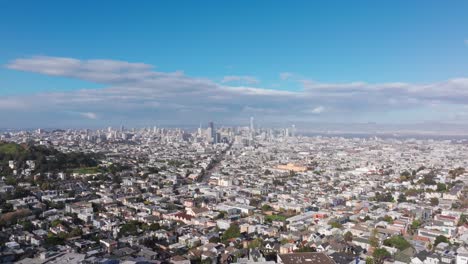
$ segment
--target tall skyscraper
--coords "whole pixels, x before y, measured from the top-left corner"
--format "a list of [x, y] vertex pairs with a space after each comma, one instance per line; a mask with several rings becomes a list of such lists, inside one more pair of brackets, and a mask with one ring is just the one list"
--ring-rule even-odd
[[291, 136], [294, 137], [295, 137], [296, 132], [296, 128], [294, 124], [292, 126], [291, 132]]
[[200, 138], [202, 135], [202, 125], [201, 122], [197, 132], [197, 134]]
[[216, 132], [215, 127], [213, 122], [209, 122], [209, 127], [211, 131], [211, 137], [212, 143], [216, 143]]
[[249, 128], [250, 132], [249, 130], [250, 134], [250, 139], [253, 140], [255, 136], [254, 118], [255, 117], [250, 117], [250, 130]]

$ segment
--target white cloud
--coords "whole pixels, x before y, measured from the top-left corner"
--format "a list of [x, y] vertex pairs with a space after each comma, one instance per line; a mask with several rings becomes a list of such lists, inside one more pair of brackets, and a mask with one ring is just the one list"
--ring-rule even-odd
[[83, 117], [89, 119], [97, 119], [97, 114], [92, 112], [81, 112], [83, 113], [78, 113]]
[[323, 113], [325, 110], [326, 109], [322, 106], [318, 106], [310, 110], [310, 113], [317, 114]]
[[104, 60], [85, 60], [83, 61], [71, 58], [39, 56], [25, 59], [17, 59], [6, 65], [10, 69], [33, 72], [38, 73], [55, 76], [70, 77], [91, 81], [102, 83], [109, 83], [129, 81], [135, 80], [146, 77], [157, 76], [157, 73], [151, 71], [152, 67], [153, 66], [141, 63], [130, 63], [122, 61]]
[[256, 78], [251, 76], [238, 76], [232, 75], [230, 76], [224, 76], [221, 82], [224, 83], [236, 82], [240, 82], [248, 84], [258, 84], [259, 82], [260, 81]]
[[[79, 113], [85, 119], [92, 120], [105, 115], [107, 119], [123, 119], [147, 124], [155, 120], [167, 120], [180, 123], [214, 119], [223, 120], [228, 123], [234, 120], [244, 120], [243, 116], [251, 112], [260, 120], [289, 120], [293, 118], [306, 120], [322, 118], [345, 113], [360, 113], [360, 117], [366, 113], [400, 111], [423, 108], [433, 104], [450, 105], [465, 105], [468, 100], [468, 78], [457, 78], [435, 83], [418, 84], [397, 82], [389, 83], [371, 83], [361, 82], [339, 83], [324, 83], [308, 80], [301, 80], [303, 90], [295, 91], [262, 88], [254, 85], [237, 86], [227, 85], [230, 81], [255, 82], [252, 76], [225, 76], [221, 85], [212, 80], [187, 76], [182, 72], [167, 72], [155, 71], [150, 64], [105, 60], [79, 60], [71, 58], [40, 57], [13, 60], [6, 66], [10, 69], [78, 79], [104, 84], [106, 88], [40, 93], [32, 95], [0, 96], [0, 120], [11, 120], [10, 116], [16, 116], [15, 120], [27, 123], [31, 121], [30, 114], [40, 111], [42, 113], [34, 122], [47, 122], [48, 113]], [[289, 75], [282, 75], [287, 79]]]
[[24, 110], [28, 108], [28, 105], [24, 102], [18, 98], [12, 97], [3, 97], [5, 98], [0, 97], [0, 109], [9, 110]]

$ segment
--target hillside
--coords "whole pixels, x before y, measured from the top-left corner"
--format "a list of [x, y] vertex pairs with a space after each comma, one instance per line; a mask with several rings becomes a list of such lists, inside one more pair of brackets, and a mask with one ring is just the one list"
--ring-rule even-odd
[[11, 160], [15, 161], [16, 169], [23, 170], [28, 168], [26, 161], [31, 160], [35, 162], [35, 166], [33, 173], [55, 172], [80, 168], [93, 167], [98, 166], [98, 155], [94, 154], [88, 154], [76, 152], [70, 153], [63, 153], [52, 148], [36, 145], [30, 145], [2, 142], [0, 142], [0, 173], [6, 175], [10, 175], [12, 172], [8, 165]]

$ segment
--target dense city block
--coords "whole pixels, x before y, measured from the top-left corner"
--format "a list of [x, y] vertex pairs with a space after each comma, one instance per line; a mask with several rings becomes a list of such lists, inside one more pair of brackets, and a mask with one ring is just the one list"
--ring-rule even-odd
[[400, 139], [371, 137], [309, 136], [298, 135], [294, 126], [281, 129], [255, 128], [253, 117], [247, 127], [217, 127], [213, 122], [194, 131], [154, 127], [150, 128], [127, 129], [123, 127], [97, 130], [53, 130], [11, 131], [0, 134], [0, 262], [37, 263], [241, 263], [335, 263], [342, 264], [361, 263], [466, 264], [468, 260], [468, 171], [468, 142], [462, 140]]

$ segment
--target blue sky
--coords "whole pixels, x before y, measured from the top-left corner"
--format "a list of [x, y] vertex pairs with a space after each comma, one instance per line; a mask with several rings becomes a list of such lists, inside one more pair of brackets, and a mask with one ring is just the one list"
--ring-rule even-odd
[[[265, 122], [388, 122], [440, 121], [465, 122], [465, 94], [468, 90], [468, 33], [468, 1], [142, 1], [78, 1], [72, 4], [62, 1], [4, 1], [0, 10], [1, 47], [0, 52], [0, 98], [1, 120], [4, 127], [38, 126], [44, 123], [60, 126], [93, 126], [123, 123], [138, 125], [153, 123], [205, 121], [213, 119], [223, 123], [238, 123], [252, 114]], [[185, 90], [175, 84], [179, 79], [164, 85], [179, 93], [164, 97], [152, 96], [151, 108], [134, 108], [123, 100], [107, 107], [96, 108], [91, 99], [82, 98], [79, 104], [64, 102], [69, 98], [84, 96], [82, 91], [91, 91], [85, 96], [103, 96], [102, 100], [107, 101], [111, 88], [114, 96], [123, 94], [134, 99], [130, 104], [141, 104], [135, 98], [151, 91], [156, 95], [162, 91], [161, 83], [146, 85], [141, 80], [124, 83], [78, 75], [70, 71], [93, 71], [97, 74], [103, 68], [79, 66], [60, 73], [41, 70], [49, 66], [51, 58], [66, 58], [78, 60], [82, 63], [91, 60], [120, 61], [152, 65], [151, 73], [180, 73], [183, 79], [196, 84]], [[179, 98], [193, 96], [198, 95], [217, 94], [213, 100], [195, 100], [198, 104]], [[214, 101], [222, 96], [230, 96], [232, 101]], [[187, 111], [196, 111], [195, 117], [187, 119]], [[256, 89], [255, 94], [235, 87]], [[290, 102], [299, 107], [288, 112]], [[389, 100], [380, 106], [375, 100]], [[36, 102], [41, 97], [47, 107]], [[293, 93], [277, 95], [274, 91]], [[433, 94], [429, 99], [423, 91]], [[343, 113], [354, 113], [351, 118]], [[301, 101], [295, 97], [311, 99]]]

